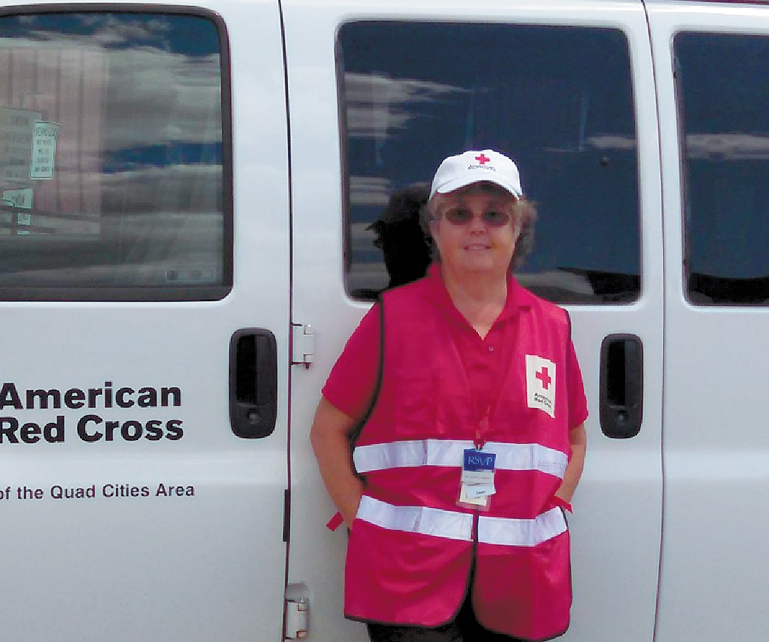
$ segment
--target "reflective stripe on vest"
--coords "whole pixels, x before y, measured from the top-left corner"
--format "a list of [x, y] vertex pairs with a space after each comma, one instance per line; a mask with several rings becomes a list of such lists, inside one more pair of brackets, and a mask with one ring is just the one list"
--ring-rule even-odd
[[418, 506], [395, 506], [365, 495], [361, 499], [356, 518], [376, 525], [386, 529], [465, 541], [471, 541], [473, 518], [473, 514]]
[[[461, 467], [463, 460], [463, 450], [473, 447], [473, 442], [468, 440], [455, 440], [428, 439], [424, 440], [399, 441], [355, 447], [353, 456], [356, 468], [359, 473], [364, 473], [395, 468], [431, 466]], [[497, 442], [489, 442], [484, 445], [483, 451], [497, 454], [496, 469], [516, 471], [537, 471], [563, 478], [568, 461], [566, 453], [537, 444], [521, 444]]]
[[[363, 495], [356, 518], [386, 529], [471, 542], [472, 537], [473, 514], [418, 506], [397, 506]], [[523, 547], [534, 547], [559, 535], [568, 529], [562, 510], [556, 507], [545, 512], [534, 519], [516, 519], [480, 516], [478, 524], [478, 543]]]
[[563, 512], [560, 508], [556, 507], [541, 514], [534, 519], [511, 519], [494, 517], [480, 516], [478, 526], [478, 539], [479, 543], [500, 545], [533, 547], [558, 536], [567, 530], [567, 524]]

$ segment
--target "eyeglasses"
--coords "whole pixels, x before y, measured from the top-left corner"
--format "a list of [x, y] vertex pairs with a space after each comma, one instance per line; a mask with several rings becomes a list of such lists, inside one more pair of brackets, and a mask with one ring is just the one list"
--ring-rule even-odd
[[[484, 224], [489, 227], [496, 228], [505, 226], [511, 219], [511, 215], [506, 212], [492, 209], [483, 212], [480, 217]], [[469, 210], [461, 208], [450, 209], [443, 213], [443, 217], [452, 224], [458, 226], [468, 225], [475, 216]]]

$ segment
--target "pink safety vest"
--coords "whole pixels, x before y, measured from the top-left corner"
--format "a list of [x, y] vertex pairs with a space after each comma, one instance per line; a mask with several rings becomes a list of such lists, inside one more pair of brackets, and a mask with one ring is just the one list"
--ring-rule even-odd
[[568, 463], [569, 444], [568, 401], [566, 367], [571, 328], [565, 311], [532, 295], [511, 280], [520, 308], [513, 318], [515, 347], [489, 419], [483, 451], [496, 453], [495, 488], [487, 510], [457, 506], [464, 449], [473, 448], [478, 424], [463, 367], [439, 305], [427, 295], [430, 285], [424, 280], [386, 293], [384, 315], [385, 345], [382, 383], [378, 401], [353, 450], [356, 469], [365, 478], [365, 492], [350, 534], [345, 571], [345, 616], [354, 619], [433, 628], [453, 620], [466, 594], [472, 570], [472, 600], [477, 619], [490, 630], [529, 640], [543, 640], [559, 635], [568, 628], [571, 597], [568, 529], [562, 510], [551, 503]]

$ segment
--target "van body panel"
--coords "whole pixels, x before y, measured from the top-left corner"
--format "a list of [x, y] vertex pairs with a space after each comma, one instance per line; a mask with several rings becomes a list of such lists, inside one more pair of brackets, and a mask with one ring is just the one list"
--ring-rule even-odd
[[[721, 159], [720, 181], [731, 175], [728, 167], [744, 161], [744, 186], [720, 184], [715, 201], [734, 226], [751, 212], [745, 200], [755, 198], [749, 178], [756, 168], [766, 167], [766, 126], [750, 132], [715, 130], [711, 134], [697, 127], [690, 134], [681, 108], [686, 99], [682, 86], [697, 63], [716, 80], [721, 72], [710, 57], [696, 60], [676, 59], [675, 39], [682, 34], [728, 35], [736, 44], [753, 37], [769, 43], [769, 6], [712, 3], [703, 9], [693, 4], [650, 2], [648, 6], [661, 112], [672, 116], [662, 120], [661, 137], [664, 185], [665, 248], [667, 269], [665, 282], [664, 521], [657, 642], [706, 638], [759, 639], [765, 636], [766, 623], [762, 597], [768, 587], [765, 566], [768, 551], [762, 520], [756, 513], [769, 499], [767, 440], [762, 426], [767, 372], [763, 346], [769, 323], [766, 307], [722, 304], [716, 306], [700, 304], [687, 290], [687, 227], [701, 212], [694, 189], [681, 181], [688, 173], [684, 153], [688, 145], [692, 164], [701, 156], [696, 145], [710, 145], [710, 159]], [[728, 261], [737, 267], [763, 237], [761, 221], [765, 216], [758, 209], [759, 217], [748, 219], [747, 232], [736, 253], [725, 237], [720, 241]], [[766, 69], [765, 60], [743, 58], [731, 60], [725, 52], [721, 58], [738, 69]], [[735, 87], [722, 76], [722, 95], [728, 96]], [[746, 155], [745, 145], [757, 148]]]

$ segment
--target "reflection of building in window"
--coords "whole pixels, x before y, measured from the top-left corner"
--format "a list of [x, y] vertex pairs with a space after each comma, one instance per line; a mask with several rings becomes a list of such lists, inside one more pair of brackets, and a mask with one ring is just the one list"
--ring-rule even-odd
[[13, 47], [4, 47], [0, 40], [0, 140], [2, 144], [0, 167], [0, 186], [4, 208], [11, 207], [15, 213], [5, 212], [0, 221], [0, 234], [83, 235], [98, 235], [100, 230], [101, 192], [100, 154], [106, 93], [105, 88], [107, 69], [105, 55], [101, 52], [83, 48], [26, 45], [16, 40]]
[[[0, 106], [0, 184], [16, 184], [29, 182], [29, 171], [31, 160], [32, 139], [34, 123], [42, 119], [42, 113], [34, 110], [13, 108], [6, 106]], [[5, 73], [0, 69], [0, 74]]]

